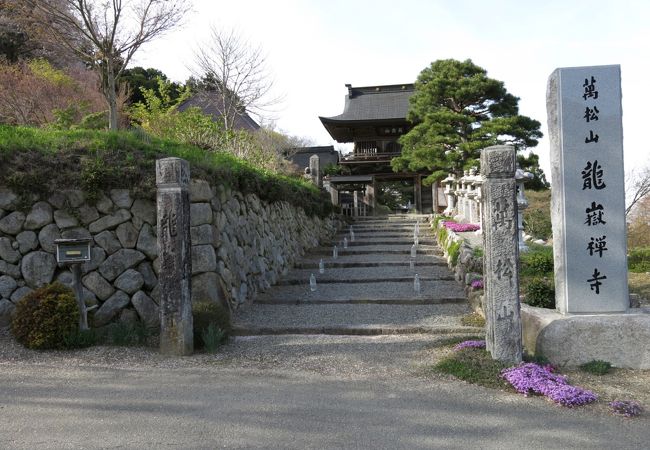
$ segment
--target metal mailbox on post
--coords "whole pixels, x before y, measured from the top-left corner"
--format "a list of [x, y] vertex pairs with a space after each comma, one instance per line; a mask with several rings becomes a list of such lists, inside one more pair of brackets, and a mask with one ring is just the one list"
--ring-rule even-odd
[[93, 308], [87, 308], [83, 299], [83, 289], [81, 279], [81, 264], [91, 260], [90, 246], [91, 238], [80, 238], [76, 239], [58, 239], [54, 241], [56, 248], [56, 258], [58, 263], [66, 264], [70, 265], [71, 272], [73, 276], [73, 281], [72, 285], [75, 295], [80, 314], [79, 326], [80, 330], [87, 330], [88, 326], [87, 311]]
[[56, 257], [58, 263], [82, 263], [90, 261], [90, 246], [91, 238], [81, 238], [79, 239], [58, 239], [54, 241], [57, 247]]

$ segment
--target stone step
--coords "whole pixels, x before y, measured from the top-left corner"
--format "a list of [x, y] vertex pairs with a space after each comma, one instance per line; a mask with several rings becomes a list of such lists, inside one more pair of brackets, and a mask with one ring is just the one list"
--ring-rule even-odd
[[[323, 259], [327, 267], [366, 267], [410, 265], [410, 252], [406, 252], [399, 254], [373, 253], [361, 254], [353, 254], [344, 252], [339, 254], [338, 258], [332, 259], [332, 251], [330, 248], [326, 254], [309, 254], [297, 262], [295, 268], [307, 268], [318, 267], [319, 259]], [[424, 254], [418, 253], [415, 259], [416, 264], [443, 265], [447, 265], [446, 259], [440, 254]]]
[[409, 215], [403, 214], [391, 214], [393, 215], [381, 216], [363, 216], [353, 218], [354, 222], [367, 222], [382, 221], [386, 222], [395, 221], [412, 221], [414, 222], [418, 220], [421, 222], [430, 220], [430, 215], [418, 214]]
[[[385, 224], [375, 224], [353, 225], [353, 231], [358, 232], [362, 232], [383, 231], [387, 230], [404, 231], [409, 231], [413, 232], [416, 224], [391, 224], [387, 223]], [[420, 231], [422, 231], [429, 228], [427, 226], [420, 225]], [[349, 227], [344, 230], [349, 232]]]
[[[327, 268], [359, 268], [382, 267], [410, 267], [410, 258], [397, 261], [387, 261], [383, 260], [379, 261], [350, 261], [348, 257], [345, 261], [341, 257], [335, 260], [331, 259], [324, 259]], [[416, 267], [425, 267], [423, 268], [442, 266], [447, 267], [447, 263], [444, 259], [440, 258], [436, 260], [423, 261], [424, 258], [417, 258], [415, 264]], [[311, 259], [313, 260], [303, 259], [295, 265], [295, 270], [304, 269], [319, 269], [319, 259]]]
[[413, 281], [360, 283], [327, 283], [317, 284], [317, 291], [311, 291], [309, 285], [299, 285], [277, 286], [270, 290], [257, 296], [254, 303], [277, 304], [298, 304], [303, 303], [312, 304], [371, 303], [380, 304], [428, 304], [451, 303], [457, 302], [466, 303], [463, 289], [457, 282], [445, 280], [426, 280], [421, 280], [421, 292], [417, 296], [414, 291]]
[[383, 281], [392, 282], [413, 281], [414, 274], [418, 273], [422, 279], [429, 280], [440, 280], [453, 281], [454, 277], [447, 267], [430, 265], [426, 266], [418, 265], [414, 267], [415, 270], [410, 269], [409, 265], [393, 266], [365, 267], [339, 268], [329, 266], [326, 264], [324, 274], [318, 273], [318, 264], [311, 268], [293, 270], [286, 276], [282, 277], [278, 284], [281, 285], [309, 284], [309, 279], [312, 272], [316, 277], [318, 283], [355, 282], [379, 282]]
[[[339, 257], [343, 255], [361, 255], [382, 254], [386, 255], [399, 254], [410, 256], [411, 248], [413, 244], [401, 244], [392, 246], [378, 245], [366, 245], [350, 246], [346, 249], [338, 245], [338, 253]], [[438, 246], [426, 245], [419, 245], [417, 249], [417, 255], [442, 255], [442, 251]], [[329, 247], [318, 247], [309, 251], [309, 254], [316, 255], [332, 255], [333, 250], [333, 246]]]
[[460, 319], [471, 311], [469, 306], [465, 304], [414, 305], [389, 305], [347, 304], [325, 305], [320, 304], [300, 305], [280, 305], [254, 304], [237, 312], [234, 318], [234, 334], [239, 335], [293, 334], [373, 335], [392, 334], [447, 334], [454, 333], [481, 334], [484, 329], [462, 325]]
[[[414, 241], [413, 235], [398, 237], [359, 237], [355, 235], [355, 242], [350, 241], [349, 235], [339, 235], [337, 240], [327, 243], [322, 246], [332, 245], [340, 245], [344, 237], [348, 237], [348, 247], [355, 247], [369, 245], [380, 245], [384, 246], [405, 245], [412, 245]], [[419, 245], [432, 246], [437, 246], [437, 242], [431, 238], [418, 238]]]

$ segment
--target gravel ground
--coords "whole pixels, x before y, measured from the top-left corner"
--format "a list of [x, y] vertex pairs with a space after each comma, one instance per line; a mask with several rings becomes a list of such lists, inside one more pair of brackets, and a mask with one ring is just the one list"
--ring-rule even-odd
[[471, 312], [467, 303], [457, 304], [423, 305], [398, 305], [350, 304], [338, 305], [334, 304], [320, 305], [275, 305], [255, 304], [238, 311], [233, 321], [238, 325], [275, 326], [282, 327], [307, 325], [316, 327], [331, 326], [399, 326], [404, 325], [428, 327], [461, 327], [460, 318]]
[[[269, 371], [269, 377], [283, 370], [298, 375], [302, 373], [330, 377], [342, 380], [392, 381], [396, 380], [425, 379], [436, 385], [437, 380], [454, 381], [451, 377], [437, 374], [428, 368], [452, 352], [448, 344], [450, 336], [415, 335], [387, 336], [288, 336], [235, 337], [215, 354], [198, 353], [188, 357], [177, 358], [161, 356], [154, 347], [124, 347], [98, 346], [87, 349], [67, 351], [34, 351], [23, 348], [5, 332], [0, 332], [0, 364], [5, 374], [26, 364], [45, 367], [74, 368], [95, 367], [146, 372], [157, 369], [173, 369], [196, 368], [208, 370], [215, 367]], [[633, 420], [650, 422], [650, 370], [633, 370], [615, 369], [605, 376], [594, 376], [575, 369], [562, 371], [572, 383], [595, 391], [601, 399], [594, 404], [580, 409], [604, 416], [610, 416], [608, 401], [631, 399], [639, 402], [647, 409], [643, 415]]]

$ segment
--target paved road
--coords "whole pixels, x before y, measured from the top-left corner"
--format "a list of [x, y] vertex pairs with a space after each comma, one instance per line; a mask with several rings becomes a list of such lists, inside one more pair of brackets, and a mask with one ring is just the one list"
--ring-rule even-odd
[[539, 399], [529, 399], [456, 382], [429, 381], [412, 378], [379, 381], [366, 379], [345, 380], [304, 373], [223, 368], [197, 369], [193, 368], [137, 370], [0, 363], [0, 449], [116, 448], [162, 448], [413, 449], [450, 448], [513, 449], [553, 448], [558, 449], [647, 449], [650, 433], [647, 421], [635, 421], [554, 407]]

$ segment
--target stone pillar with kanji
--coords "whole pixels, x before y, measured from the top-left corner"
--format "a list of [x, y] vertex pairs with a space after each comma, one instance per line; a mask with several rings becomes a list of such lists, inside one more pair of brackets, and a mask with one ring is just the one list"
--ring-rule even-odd
[[519, 363], [522, 359], [522, 334], [519, 297], [517, 215], [515, 168], [516, 160], [514, 146], [492, 146], [481, 151], [481, 174], [483, 178], [482, 191], [482, 224], [484, 244], [484, 272], [486, 331], [486, 347], [494, 359], [512, 364]]
[[190, 355], [193, 350], [193, 325], [191, 295], [191, 270], [190, 206], [189, 191], [190, 172], [188, 162], [179, 158], [166, 158], [156, 161], [157, 213], [157, 232], [160, 269], [158, 280], [160, 287], [160, 316], [161, 320], [160, 347], [161, 353], [169, 355]]

